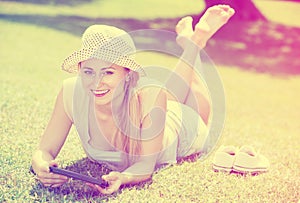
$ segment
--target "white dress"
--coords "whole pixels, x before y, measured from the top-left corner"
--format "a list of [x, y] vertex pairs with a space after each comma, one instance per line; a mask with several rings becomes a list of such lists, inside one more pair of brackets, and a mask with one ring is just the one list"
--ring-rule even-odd
[[[202, 149], [206, 140], [208, 132], [207, 128], [200, 116], [191, 108], [183, 104], [173, 101], [167, 101], [167, 110], [163, 142], [163, 151], [153, 158], [146, 159], [141, 163], [134, 166], [127, 165], [124, 161], [124, 153], [118, 151], [113, 148], [100, 132], [97, 126], [95, 115], [92, 113], [89, 95], [85, 91], [82, 86], [80, 77], [74, 77], [65, 80], [63, 83], [63, 98], [64, 108], [66, 113], [75, 126], [85, 151], [88, 157], [93, 160], [101, 163], [105, 163], [111, 166], [115, 170], [131, 173], [151, 173], [162, 164], [169, 164], [176, 163], [178, 158], [190, 155], [196, 152], [200, 152]], [[89, 142], [91, 133], [94, 135], [101, 136], [103, 141], [102, 148], [95, 148], [91, 146]], [[139, 80], [138, 86], [147, 82], [148, 78], [144, 77]]]

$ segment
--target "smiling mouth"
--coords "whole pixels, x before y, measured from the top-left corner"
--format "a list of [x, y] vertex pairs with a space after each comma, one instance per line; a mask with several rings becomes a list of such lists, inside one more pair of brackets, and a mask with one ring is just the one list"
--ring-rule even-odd
[[101, 97], [107, 94], [110, 90], [106, 89], [108, 90], [91, 90], [93, 94], [97, 97]]

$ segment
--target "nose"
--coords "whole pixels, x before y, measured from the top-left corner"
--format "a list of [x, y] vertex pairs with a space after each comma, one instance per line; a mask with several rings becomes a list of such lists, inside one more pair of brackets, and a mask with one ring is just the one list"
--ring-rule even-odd
[[101, 86], [101, 82], [103, 81], [104, 74], [102, 74], [100, 73], [98, 77], [96, 76], [93, 83], [94, 88], [100, 87]]

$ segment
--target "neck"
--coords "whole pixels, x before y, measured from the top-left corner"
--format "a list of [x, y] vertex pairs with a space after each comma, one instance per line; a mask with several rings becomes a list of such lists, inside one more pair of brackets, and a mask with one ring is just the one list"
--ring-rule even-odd
[[94, 102], [94, 107], [96, 115], [100, 115], [102, 116], [103, 114], [103, 117], [111, 116], [112, 114], [111, 105], [110, 103], [105, 105], [98, 105], [95, 103]]

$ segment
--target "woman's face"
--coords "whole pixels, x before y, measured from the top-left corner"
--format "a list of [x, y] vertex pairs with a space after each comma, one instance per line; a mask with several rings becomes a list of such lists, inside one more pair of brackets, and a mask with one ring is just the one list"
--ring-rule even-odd
[[122, 93], [124, 92], [124, 88], [125, 78], [129, 72], [129, 70], [117, 65], [98, 59], [89, 59], [80, 63], [80, 73], [82, 80], [83, 85], [88, 92], [94, 96], [94, 100], [96, 105], [105, 105], [110, 103], [114, 99], [120, 96], [124, 96]]

